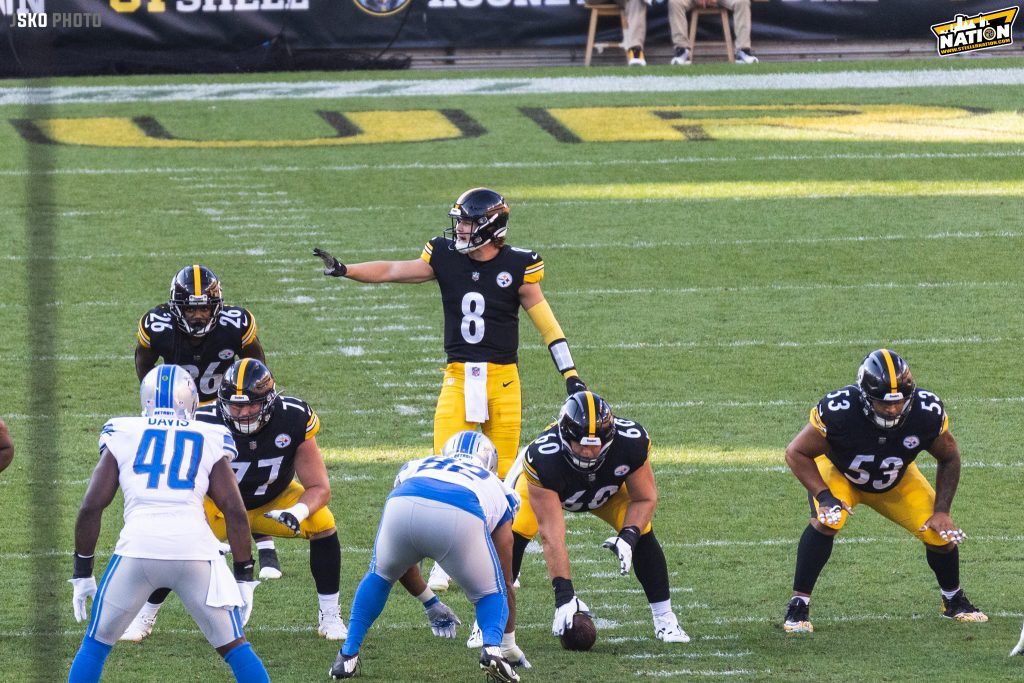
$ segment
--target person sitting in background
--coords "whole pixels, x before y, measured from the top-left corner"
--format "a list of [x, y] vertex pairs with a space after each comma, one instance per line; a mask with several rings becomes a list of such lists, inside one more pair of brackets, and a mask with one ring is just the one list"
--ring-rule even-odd
[[723, 8], [731, 12], [733, 16], [734, 34], [736, 50], [734, 56], [737, 64], [751, 64], [760, 61], [751, 53], [751, 0], [668, 0], [668, 14], [672, 41], [676, 52], [670, 63], [674, 65], [687, 65], [692, 63], [688, 16], [690, 11], [695, 8]]

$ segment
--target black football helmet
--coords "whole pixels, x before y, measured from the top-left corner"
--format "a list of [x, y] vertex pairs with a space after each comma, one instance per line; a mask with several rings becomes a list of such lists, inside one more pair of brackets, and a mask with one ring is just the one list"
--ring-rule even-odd
[[[175, 325], [188, 336], [200, 338], [206, 335], [216, 326], [223, 303], [220, 281], [214, 273], [206, 267], [197, 264], [182, 268], [174, 277], [171, 284], [169, 306]], [[187, 314], [193, 309], [210, 308], [209, 320], [190, 321]]]
[[[481, 187], [468, 190], [457, 199], [449, 212], [453, 227], [445, 232], [446, 237], [452, 240], [452, 248], [461, 253], [468, 253], [505, 235], [510, 211], [508, 205], [502, 195], [493, 190]], [[468, 237], [459, 237], [456, 227], [460, 221], [470, 221], [475, 225], [472, 232]]]
[[[595, 471], [601, 466], [614, 439], [615, 433], [614, 419], [610, 406], [598, 395], [588, 390], [577, 392], [568, 397], [561, 409], [557, 423], [559, 437], [563, 447], [562, 452], [570, 465], [579, 472], [587, 473]], [[572, 451], [571, 441], [584, 446], [600, 446], [599, 455], [595, 458], [581, 458]]]
[[[897, 354], [886, 349], [880, 349], [869, 353], [862, 362], [858, 372], [857, 383], [861, 391], [862, 408], [866, 417], [879, 427], [890, 429], [898, 427], [906, 418], [912, 407], [912, 397], [916, 386], [907, 363]], [[893, 417], [879, 414], [874, 407], [873, 402], [886, 403], [897, 403], [904, 402], [901, 412]]]
[[[217, 402], [223, 419], [231, 429], [242, 434], [255, 434], [270, 421], [278, 393], [274, 379], [270, 371], [261, 361], [251, 358], [242, 358], [231, 365], [224, 375], [218, 394]], [[257, 411], [249, 406], [259, 406]]]

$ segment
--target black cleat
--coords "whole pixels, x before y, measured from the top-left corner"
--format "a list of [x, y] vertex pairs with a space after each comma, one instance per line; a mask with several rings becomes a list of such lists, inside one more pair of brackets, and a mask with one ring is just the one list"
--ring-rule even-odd
[[783, 628], [786, 632], [793, 633], [810, 633], [814, 630], [809, 618], [809, 605], [805, 603], [797, 597], [793, 597], [787, 607]]
[[480, 668], [485, 671], [489, 682], [506, 683], [519, 683], [520, 677], [511, 664], [502, 656], [500, 647], [494, 646], [489, 646], [482, 649], [480, 657]]
[[948, 599], [942, 597], [942, 617], [962, 622], [971, 622], [982, 623], [988, 621], [988, 617], [974, 606], [969, 600], [961, 588], [953, 597]]
[[345, 679], [352, 678], [356, 675], [358, 667], [358, 654], [349, 656], [342, 654], [340, 651], [329, 673], [332, 679]]

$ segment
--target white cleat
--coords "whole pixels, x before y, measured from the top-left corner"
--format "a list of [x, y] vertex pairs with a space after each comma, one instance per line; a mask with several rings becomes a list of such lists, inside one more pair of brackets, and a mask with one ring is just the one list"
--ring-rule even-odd
[[428, 579], [428, 587], [435, 592], [443, 592], [449, 590], [450, 578], [441, 565], [435, 562]]
[[469, 638], [467, 640], [466, 644], [467, 648], [473, 649], [482, 648], [483, 646], [483, 637], [482, 632], [477, 621], [474, 620]]
[[141, 642], [151, 634], [158, 614], [139, 612], [129, 626], [119, 639], [120, 641]]
[[283, 575], [280, 569], [268, 566], [261, 567], [258, 576], [262, 579], [279, 579]]
[[654, 618], [654, 625], [657, 638], [665, 642], [674, 643], [686, 643], [690, 642], [690, 638], [686, 632], [681, 628], [675, 615], [670, 613]]
[[348, 634], [348, 630], [341, 617], [339, 606], [334, 607], [319, 611], [318, 624], [318, 632], [320, 636], [333, 641], [342, 641], [346, 639]]

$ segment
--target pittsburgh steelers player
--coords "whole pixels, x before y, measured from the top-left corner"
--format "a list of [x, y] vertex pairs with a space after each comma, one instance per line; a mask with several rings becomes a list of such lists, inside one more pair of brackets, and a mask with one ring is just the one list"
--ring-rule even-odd
[[632, 567], [650, 605], [656, 637], [662, 641], [684, 643], [690, 640], [671, 608], [668, 568], [663, 550], [651, 527], [657, 503], [657, 490], [650, 460], [651, 441], [646, 430], [638, 423], [613, 416], [611, 408], [599, 395], [586, 390], [571, 394], [562, 406], [558, 420], [528, 445], [509, 477], [524, 502], [513, 523], [513, 576], [518, 576], [526, 546], [539, 530], [543, 540], [543, 551], [555, 595], [555, 615], [551, 632], [557, 636], [572, 625], [576, 611], [589, 611], [585, 603], [575, 594], [565, 539], [564, 512], [588, 512], [605, 521], [618, 533], [602, 543], [618, 557], [621, 575], [627, 575]]
[[[224, 305], [220, 279], [208, 268], [197, 263], [180, 269], [171, 281], [169, 302], [155, 307], [141, 317], [137, 331], [137, 344], [134, 355], [136, 372], [140, 382], [161, 358], [165, 364], [176, 364], [188, 370], [197, 385], [201, 405], [208, 405], [215, 400], [224, 372], [236, 358], [250, 357], [265, 362], [265, 354], [257, 333], [257, 324], [252, 314], [246, 308]], [[261, 578], [280, 578], [282, 574], [273, 540], [268, 537], [256, 538]], [[144, 608], [122, 636], [120, 640], [138, 642], [149, 636], [153, 625], [152, 616]], [[160, 604], [169, 592], [162, 588], [151, 596], [151, 602]]]
[[[327, 507], [331, 494], [328, 473], [315, 438], [320, 428], [320, 421], [316, 412], [303, 400], [279, 393], [270, 370], [260, 360], [244, 358], [233, 363], [224, 374], [215, 404], [201, 408], [195, 412], [195, 420], [227, 426], [237, 446], [238, 456], [232, 463], [253, 534], [288, 538], [301, 537], [310, 542], [309, 563], [319, 600], [318, 633], [329, 640], [344, 640], [348, 633], [339, 609], [341, 549], [333, 515]], [[225, 517], [208, 497], [204, 503], [207, 520], [215, 535], [223, 541], [226, 537]], [[143, 609], [151, 612], [154, 620], [160, 605], [151, 599]]]
[[[786, 448], [786, 462], [808, 493], [811, 519], [799, 542], [792, 596], [785, 613], [784, 630], [791, 633], [813, 632], [808, 612], [812, 590], [832, 551], [834, 539], [858, 504], [863, 503], [923, 541], [927, 563], [934, 573], [941, 591], [941, 616], [963, 622], [986, 622], [988, 617], [971, 603], [960, 586], [958, 545], [967, 537], [951, 518], [950, 511], [960, 476], [959, 446], [949, 430], [949, 418], [938, 396], [917, 387], [905, 360], [889, 349], [877, 349], [863, 359], [856, 382], [829, 393], [810, 411], [810, 420]], [[914, 462], [921, 451], [927, 451], [938, 461], [934, 490]]]
[[[456, 432], [480, 428], [498, 448], [498, 476], [504, 478], [516, 458], [521, 434], [522, 400], [518, 371], [519, 307], [525, 310], [540, 333], [570, 393], [587, 388], [578, 376], [566, 339], [539, 285], [544, 276], [544, 262], [536, 252], [506, 245], [510, 208], [499, 192], [483, 187], [466, 190], [450, 208], [451, 229], [427, 242], [418, 259], [344, 264], [321, 248], [312, 252], [324, 261], [326, 275], [347, 278], [366, 283], [420, 283], [435, 279], [439, 285], [444, 315], [444, 347], [448, 358], [434, 417], [433, 435], [434, 453], [440, 453], [444, 443]], [[437, 564], [429, 577], [429, 586], [436, 591], [448, 589], [448, 577]]]

